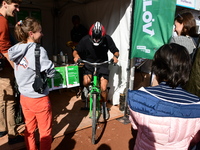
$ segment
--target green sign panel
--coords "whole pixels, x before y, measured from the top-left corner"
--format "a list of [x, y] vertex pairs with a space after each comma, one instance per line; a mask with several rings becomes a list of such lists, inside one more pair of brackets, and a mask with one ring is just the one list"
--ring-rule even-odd
[[135, 6], [133, 16], [133, 24], [131, 48], [131, 58], [137, 57], [140, 58], [152, 59], [157, 49], [164, 44], [168, 43], [172, 35], [172, 30], [174, 22], [174, 17], [176, 6], [176, 0], [135, 0]]

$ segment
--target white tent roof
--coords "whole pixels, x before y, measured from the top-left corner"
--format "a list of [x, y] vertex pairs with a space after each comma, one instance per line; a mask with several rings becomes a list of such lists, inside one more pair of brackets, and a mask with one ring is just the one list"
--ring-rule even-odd
[[[51, 58], [52, 54], [57, 54], [61, 51], [68, 53], [71, 58], [69, 59], [73, 59], [71, 53], [71, 49], [66, 46], [66, 42], [70, 40], [70, 31], [73, 26], [71, 21], [71, 17], [76, 14], [80, 16], [82, 24], [88, 28], [96, 21], [100, 21], [104, 25], [107, 32], [113, 39], [116, 45], [120, 51], [120, 54], [118, 66], [111, 66], [111, 70], [109, 83], [110, 89], [109, 95], [109, 99], [112, 100], [114, 105], [119, 104], [119, 98], [120, 93], [123, 93], [126, 86], [127, 80], [127, 72], [129, 49], [130, 30], [131, 18], [131, 0], [28, 0], [30, 1], [24, 0], [21, 7], [25, 7], [29, 9], [34, 8], [38, 8], [41, 10], [43, 31], [44, 35], [43, 39], [42, 44], [47, 51]], [[109, 53], [109, 57], [111, 58], [113, 54]]]
[[[107, 32], [113, 39], [120, 51], [120, 54], [118, 66], [111, 66], [111, 69], [109, 85], [111, 88], [109, 94], [109, 99], [113, 99], [113, 104], [119, 104], [119, 98], [120, 93], [123, 93], [128, 81], [127, 80], [127, 74], [129, 54], [130, 44], [131, 20], [132, 6], [131, 2], [135, 0], [23, 0], [22, 7], [31, 8], [38, 8], [41, 10], [43, 31], [44, 35], [43, 40], [43, 47], [47, 50], [50, 57], [54, 54], [58, 54], [61, 50], [62, 51], [71, 55], [71, 49], [66, 46], [66, 42], [70, 40], [70, 31], [72, 28], [71, 17], [76, 14], [80, 16], [82, 24], [89, 28], [91, 24], [98, 20], [105, 26]], [[200, 8], [200, 2], [196, 0], [196, 5], [197, 9]], [[112, 57], [112, 56], [109, 52], [109, 56]]]

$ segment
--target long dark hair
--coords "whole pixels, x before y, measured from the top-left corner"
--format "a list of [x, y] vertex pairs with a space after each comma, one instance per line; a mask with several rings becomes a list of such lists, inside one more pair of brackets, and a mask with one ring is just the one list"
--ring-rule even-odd
[[170, 87], [174, 88], [178, 86], [184, 86], [187, 81], [188, 81], [191, 68], [191, 60], [188, 52], [186, 48], [180, 45], [175, 43], [170, 43], [172, 44], [166, 44], [160, 47], [155, 54], [152, 66], [153, 71], [156, 76], [159, 83], [163, 81], [167, 81], [166, 82]]
[[181, 35], [185, 36], [188, 35], [192, 37], [197, 37], [198, 35], [197, 36], [196, 22], [194, 16], [193, 17], [192, 13], [188, 12], [180, 14], [179, 14], [175, 17], [175, 21], [180, 22], [178, 23], [183, 24], [183, 28], [181, 32]]

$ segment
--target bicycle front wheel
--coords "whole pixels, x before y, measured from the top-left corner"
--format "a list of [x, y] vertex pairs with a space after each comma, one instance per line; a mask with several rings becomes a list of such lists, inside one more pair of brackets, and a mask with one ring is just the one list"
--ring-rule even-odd
[[99, 110], [97, 109], [99, 109], [97, 105], [97, 94], [93, 94], [92, 97], [93, 106], [92, 111], [92, 144], [95, 144], [96, 140], [96, 132], [97, 126], [99, 115]]

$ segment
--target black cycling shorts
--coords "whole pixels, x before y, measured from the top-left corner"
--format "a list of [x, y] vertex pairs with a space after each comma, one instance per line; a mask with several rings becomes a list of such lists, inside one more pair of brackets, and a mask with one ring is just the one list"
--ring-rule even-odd
[[[97, 69], [97, 75], [99, 78], [104, 77], [104, 79], [109, 80], [109, 72], [108, 65], [106, 64], [104, 65], [98, 66]], [[88, 75], [89, 74], [93, 75], [94, 71], [94, 67], [92, 66], [84, 65], [83, 70], [83, 75]]]

